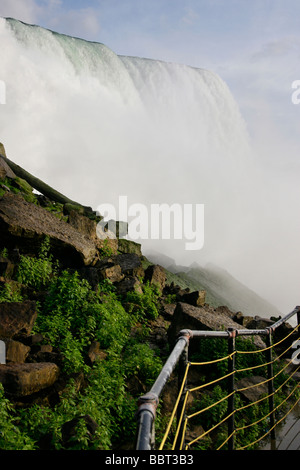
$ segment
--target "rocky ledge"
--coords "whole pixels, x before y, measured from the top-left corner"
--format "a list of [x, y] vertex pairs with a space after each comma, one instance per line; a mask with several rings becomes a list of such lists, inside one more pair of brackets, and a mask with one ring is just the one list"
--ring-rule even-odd
[[[201, 290], [191, 292], [169, 282], [166, 270], [158, 264], [153, 264], [143, 256], [140, 244], [121, 238], [107, 238], [98, 232], [98, 223], [101, 219], [101, 215], [75, 203], [38, 182], [35, 187], [36, 179], [1, 155], [0, 160], [0, 250], [7, 250], [0, 257], [0, 287], [8, 285], [11, 290], [18, 289], [26, 292], [27, 301], [0, 303], [0, 344], [5, 346], [5, 359], [0, 366], [0, 380], [8, 397], [18, 404], [37, 402], [56, 404], [68, 380], [62, 372], [63, 356], [49, 344], [46, 344], [42, 335], [32, 333], [38, 314], [38, 302], [46, 293], [37, 292], [19, 284], [14, 277], [21, 254], [35, 256], [46, 237], [50, 240], [51, 251], [63, 267], [75, 270], [90, 283], [93, 289], [97, 289], [100, 281], [107, 280], [115, 287], [117, 296], [133, 291], [138, 293], [142, 292], [142, 283], [146, 281], [157, 286], [161, 293], [159, 301], [159, 317], [150, 322], [149, 344], [167, 354], [181, 329], [208, 330], [222, 330], [230, 327], [241, 328], [264, 328], [274, 321], [255, 317], [246, 317], [240, 312], [232, 312], [226, 307], [214, 308], [207, 304], [205, 291]], [[106, 354], [100, 347], [99, 343], [94, 342], [87, 355], [91, 364], [97, 360], [105, 360]], [[84, 377], [80, 374], [73, 374], [79, 389], [84, 385]], [[138, 388], [138, 394], [146, 391], [143, 384], [127, 384]], [[284, 326], [277, 333], [283, 337], [290, 326]], [[257, 348], [263, 347], [262, 339], [257, 338]], [[169, 398], [165, 395], [167, 404]]]

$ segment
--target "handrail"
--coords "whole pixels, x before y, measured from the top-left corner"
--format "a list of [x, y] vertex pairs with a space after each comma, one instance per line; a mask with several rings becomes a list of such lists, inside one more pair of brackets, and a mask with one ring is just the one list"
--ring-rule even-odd
[[[160, 396], [163, 390], [165, 385], [169, 379], [177, 364], [181, 355], [188, 344], [191, 334], [190, 329], [181, 331], [175, 346], [172, 352], [151, 389], [148, 393], [140, 398], [138, 403], [139, 407], [137, 416], [139, 421], [138, 432], [136, 441], [136, 448], [139, 450], [151, 450], [154, 444], [154, 438], [152, 430], [156, 414], [156, 411]], [[150, 435], [152, 439], [148, 439]]]
[[[170, 355], [153, 385], [148, 393], [140, 397], [138, 404], [137, 419], [137, 424], [136, 450], [150, 450], [154, 449], [156, 410], [159, 402], [159, 398], [164, 388], [180, 359], [182, 360], [183, 366], [187, 364], [187, 353], [190, 340], [198, 337], [211, 338], [222, 337], [232, 341], [238, 336], [242, 336], [263, 335], [267, 336], [267, 341], [269, 348], [271, 345], [271, 336], [276, 330], [280, 326], [296, 314], [297, 316], [297, 324], [300, 325], [300, 306], [297, 306], [293, 311], [264, 329], [238, 329], [230, 328], [226, 331], [186, 330], [181, 330], [178, 335], [176, 343]], [[268, 369], [268, 374], [271, 374], [270, 379], [269, 392], [273, 391], [273, 372], [271, 360]], [[229, 408], [233, 414], [232, 409], [233, 407], [232, 394], [230, 394], [230, 403]], [[272, 398], [270, 398], [270, 408], [274, 409], [274, 404]], [[181, 386], [181, 392], [184, 392], [185, 382], [185, 378]], [[182, 367], [179, 367], [179, 373], [183, 379]], [[273, 411], [271, 411], [271, 421], [273, 424], [274, 418]], [[182, 408], [177, 410], [177, 415], [183, 413]], [[229, 347], [229, 351], [233, 352], [233, 342]], [[233, 389], [233, 381], [232, 378], [230, 388]], [[233, 360], [230, 368], [234, 367]], [[229, 448], [233, 447], [232, 440]], [[231, 421], [231, 429], [234, 427]], [[275, 433], [272, 433], [273, 438]]]

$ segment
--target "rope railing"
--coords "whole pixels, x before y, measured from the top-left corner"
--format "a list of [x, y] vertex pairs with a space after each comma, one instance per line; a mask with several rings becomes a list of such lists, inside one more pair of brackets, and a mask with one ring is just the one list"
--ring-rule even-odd
[[[283, 344], [297, 334], [300, 323], [300, 307], [296, 307], [292, 312], [264, 330], [244, 330], [229, 329], [225, 331], [197, 331], [185, 330], [181, 331], [174, 349], [149, 393], [141, 397], [137, 414], [138, 426], [136, 450], [149, 450], [157, 448], [161, 450], [233, 449], [240, 450], [254, 447], [268, 436], [275, 440], [275, 428], [294, 408], [300, 400], [298, 383], [291, 383], [300, 366], [291, 368], [292, 362], [289, 355], [295, 341], [287, 346]], [[156, 412], [160, 396], [177, 365], [180, 379], [176, 401], [160, 443], [156, 444], [155, 429]], [[209, 360], [188, 360], [189, 342], [195, 338], [204, 338], [209, 341], [214, 338], [222, 338], [228, 341], [228, 354]], [[203, 383], [187, 387], [191, 370], [204, 368], [206, 372], [201, 375], [207, 377], [207, 369], [213, 370], [220, 367], [224, 372], [217, 377], [211, 377]], [[237, 348], [236, 341], [239, 336], [258, 336], [267, 337], [266, 347], [253, 346], [253, 349], [245, 350]], [[272, 345], [272, 338], [278, 327], [295, 315], [297, 316], [297, 326], [284, 337]], [[260, 373], [258, 382], [245, 386], [238, 385], [237, 377], [248, 378], [258, 372]], [[256, 399], [249, 400], [245, 399], [246, 392], [253, 391], [259, 387], [264, 393], [259, 393]], [[244, 364], [246, 356], [256, 359], [252, 364]], [[289, 358], [286, 363], [282, 363], [285, 357]], [[247, 440], [243, 439], [247, 430]], [[199, 434], [195, 436], [197, 429], [199, 429]], [[280, 347], [284, 347], [283, 351], [279, 351]], [[250, 421], [251, 413], [254, 417]]]

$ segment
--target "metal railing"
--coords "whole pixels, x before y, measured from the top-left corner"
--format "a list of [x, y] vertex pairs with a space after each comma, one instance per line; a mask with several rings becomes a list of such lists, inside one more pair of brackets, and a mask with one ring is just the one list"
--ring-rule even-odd
[[[172, 446], [173, 450], [190, 449], [192, 444], [198, 440], [198, 438], [186, 444], [185, 440], [187, 420], [195, 415], [186, 416], [186, 406], [189, 393], [195, 390], [199, 390], [204, 385], [188, 390], [187, 385], [188, 373], [191, 365], [199, 365], [199, 363], [189, 362], [188, 357], [190, 341], [196, 338], [225, 338], [228, 342], [228, 355], [222, 359], [227, 360], [227, 374], [221, 378], [227, 380], [227, 412], [225, 417], [219, 424], [227, 423], [227, 436], [224, 442], [229, 450], [233, 450], [235, 445], [234, 440], [237, 430], [235, 426], [235, 418], [236, 410], [234, 398], [237, 392], [235, 384], [236, 364], [236, 354], [243, 351], [236, 351], [236, 340], [237, 336], [266, 337], [266, 347], [260, 351], [257, 347], [255, 352], [265, 352], [267, 375], [266, 381], [268, 392], [267, 396], [269, 408], [268, 419], [268, 430], [266, 435], [270, 435], [271, 439], [275, 439], [275, 414], [276, 408], [274, 404], [274, 377], [273, 364], [278, 358], [273, 359], [273, 349], [278, 344], [273, 344], [273, 337], [278, 328], [296, 315], [297, 326], [287, 336], [297, 333], [300, 322], [300, 307], [296, 307], [292, 312], [265, 329], [238, 329], [230, 328], [226, 331], [201, 331], [183, 330], [179, 333], [175, 346], [150, 391], [138, 399], [136, 450], [155, 450], [155, 427], [156, 413], [160, 398], [165, 386], [178, 365], [178, 396], [165, 434], [158, 449], [162, 450], [172, 425], [175, 419], [177, 428], [173, 433], [175, 435]], [[205, 432], [200, 438], [206, 434]]]

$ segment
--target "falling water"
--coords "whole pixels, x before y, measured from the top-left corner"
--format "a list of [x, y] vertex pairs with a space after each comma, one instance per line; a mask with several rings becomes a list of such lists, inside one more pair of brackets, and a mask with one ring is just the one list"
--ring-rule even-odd
[[[213, 261], [226, 267], [228, 262], [239, 264], [244, 263], [253, 237], [253, 251], [257, 249], [258, 235], [254, 228], [264, 218], [260, 192], [263, 187], [263, 179], [253, 158], [246, 127], [237, 104], [228, 87], [220, 77], [210, 71], [166, 62], [118, 55], [104, 45], [67, 36], [11, 19], [0, 18], [0, 81], [5, 84], [6, 104], [0, 105], [0, 137], [10, 158], [69, 197], [95, 209], [102, 203], [118, 204], [119, 195], [126, 195], [130, 204], [175, 203], [205, 204], [205, 245], [201, 252], [195, 253], [186, 261]], [[180, 246], [170, 243], [158, 246], [182, 264], [186, 255]]]

